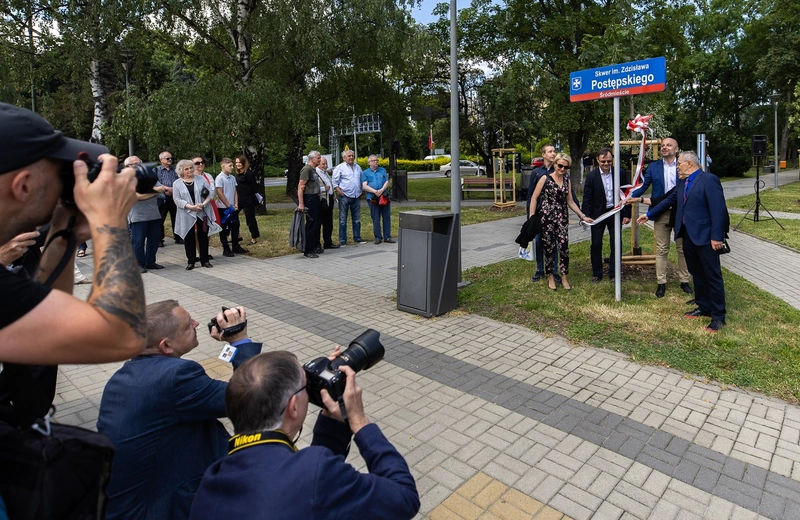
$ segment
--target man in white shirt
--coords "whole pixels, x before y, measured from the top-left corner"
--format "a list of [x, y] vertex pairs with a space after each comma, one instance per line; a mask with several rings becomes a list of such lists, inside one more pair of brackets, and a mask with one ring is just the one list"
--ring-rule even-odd
[[[677, 156], [679, 146], [676, 140], [672, 138], [664, 138], [661, 143], [660, 149], [663, 160], [651, 162], [644, 175], [643, 186], [631, 193], [631, 197], [641, 197], [652, 183], [652, 192], [650, 198], [658, 201], [678, 183]], [[670, 243], [676, 208], [673, 207], [671, 211], [661, 213], [654, 223], [654, 230], [656, 245], [656, 266], [657, 284], [656, 297], [660, 298], [665, 295], [667, 279], [667, 265]], [[675, 242], [678, 255], [678, 275], [681, 289], [688, 294], [694, 293], [688, 283], [689, 274], [684, 256], [681, 238], [676, 238]]]
[[345, 246], [347, 241], [347, 214], [349, 209], [351, 214], [354, 243], [359, 244], [365, 244], [361, 237], [360, 204], [360, 197], [362, 193], [362, 181], [361, 177], [362, 171], [359, 165], [355, 161], [355, 153], [351, 150], [346, 150], [341, 154], [344, 162], [339, 164], [334, 170], [332, 179], [334, 188], [338, 197], [339, 215], [339, 238], [341, 246]]
[[[223, 247], [223, 257], [233, 257], [235, 253], [247, 253], [248, 251], [239, 244], [239, 229], [240, 225], [239, 216], [237, 184], [236, 179], [232, 174], [234, 165], [232, 160], [226, 157], [221, 160], [220, 164], [221, 172], [215, 179], [215, 186], [217, 195], [216, 204], [219, 211], [222, 229], [220, 236], [220, 241]], [[227, 241], [230, 235], [232, 242]], [[229, 212], [231, 206], [233, 211]]]

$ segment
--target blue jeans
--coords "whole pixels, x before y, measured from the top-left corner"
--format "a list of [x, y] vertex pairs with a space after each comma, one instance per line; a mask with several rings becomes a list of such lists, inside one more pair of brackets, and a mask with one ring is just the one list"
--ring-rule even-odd
[[135, 222], [130, 224], [132, 245], [137, 262], [142, 268], [156, 263], [156, 255], [161, 239], [161, 220], [150, 220], [152, 221]]
[[352, 198], [345, 196], [338, 197], [339, 217], [339, 236], [340, 244], [345, 245], [347, 240], [347, 214], [349, 209], [351, 215], [354, 241], [358, 242], [361, 241], [360, 202], [360, 198]]
[[[390, 204], [384, 205], [374, 204], [370, 201], [369, 205], [373, 226], [374, 238], [382, 240], [391, 238], [391, 221]], [[381, 233], [381, 218], [383, 221], [383, 233]]]

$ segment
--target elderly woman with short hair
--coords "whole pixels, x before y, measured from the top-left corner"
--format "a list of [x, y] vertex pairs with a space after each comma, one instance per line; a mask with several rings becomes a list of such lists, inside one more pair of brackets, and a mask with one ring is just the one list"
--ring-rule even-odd
[[214, 221], [214, 215], [212, 206], [214, 188], [210, 186], [203, 176], [195, 174], [195, 170], [193, 162], [189, 160], [181, 160], [176, 167], [176, 172], [180, 178], [173, 183], [173, 198], [177, 207], [175, 233], [183, 238], [188, 263], [186, 269], [190, 270], [194, 268], [197, 259], [196, 242], [199, 247], [200, 262], [203, 267], [212, 268], [208, 256], [208, 240], [209, 234], [213, 234], [218, 228]]
[[538, 206], [542, 227], [542, 244], [545, 260], [545, 271], [548, 275], [549, 288], [554, 291], [557, 289], [554, 277], [554, 252], [558, 249], [562, 279], [562, 286], [569, 291], [571, 287], [568, 281], [569, 259], [568, 227], [569, 223], [568, 206], [583, 221], [591, 223], [593, 219], [585, 217], [571, 196], [572, 190], [569, 172], [572, 161], [570, 156], [565, 153], [558, 153], [555, 159], [553, 173], [541, 177], [537, 184], [531, 200], [530, 215], [535, 215]]

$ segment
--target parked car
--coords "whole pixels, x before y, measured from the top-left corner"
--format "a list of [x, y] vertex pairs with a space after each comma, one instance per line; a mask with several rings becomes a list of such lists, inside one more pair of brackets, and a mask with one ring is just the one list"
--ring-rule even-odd
[[531, 166], [535, 168], [537, 168], [544, 165], [543, 157], [537, 157], [532, 160]]
[[452, 157], [448, 154], [443, 154], [445, 155], [430, 155], [426, 156], [423, 160], [427, 161], [431, 160], [435, 160], [441, 158], [448, 158]]
[[[468, 160], [459, 160], [460, 168], [460, 174], [463, 175], [473, 174], [477, 176], [480, 175], [486, 175], [486, 168]], [[449, 163], [440, 167], [440, 173], [443, 173], [446, 177], [450, 176], [452, 163]]]

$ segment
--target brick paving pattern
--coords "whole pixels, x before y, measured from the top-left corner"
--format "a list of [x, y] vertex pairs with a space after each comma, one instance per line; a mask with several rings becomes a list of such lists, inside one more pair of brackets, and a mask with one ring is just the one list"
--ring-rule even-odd
[[[213, 376], [225, 380], [232, 374], [229, 366], [216, 359], [221, 345], [205, 335], [202, 325], [224, 305], [240, 304], [248, 308], [249, 332], [269, 349], [289, 349], [303, 361], [329, 352], [333, 343], [345, 345], [365, 328], [377, 329], [387, 349], [386, 360], [359, 375], [367, 412], [406, 457], [415, 476], [423, 504], [418, 518], [735, 519], [800, 519], [800, 407], [753, 393], [726, 388], [661, 367], [641, 366], [612, 351], [573, 347], [565, 339], [457, 311], [428, 320], [396, 310], [397, 244], [369, 244], [325, 252], [319, 260], [307, 260], [298, 255], [262, 261], [246, 257], [224, 258], [215, 250], [214, 268], [185, 271], [182, 246], [169, 245], [159, 251], [158, 261], [168, 269], [143, 275], [149, 302], [175, 297], [200, 323], [200, 346], [189, 354]], [[798, 308], [800, 284], [798, 253], [734, 231], [731, 238], [732, 253], [723, 258], [725, 266]], [[93, 428], [103, 386], [121, 363], [92, 366], [61, 366], [56, 420]], [[522, 218], [518, 218], [465, 227], [462, 239], [464, 269], [516, 257], [515, 237]], [[309, 442], [314, 418], [310, 415], [300, 444]], [[572, 241], [588, 239], [588, 233], [574, 227], [570, 232]], [[86, 274], [91, 272], [92, 255], [78, 261]], [[772, 283], [778, 263], [786, 269], [778, 275], [784, 290]], [[356, 468], [365, 468], [355, 449], [349, 460]], [[745, 189], [726, 182], [726, 195]], [[89, 286], [76, 286], [76, 295], [88, 296]], [[795, 180], [797, 171], [784, 175]]]

